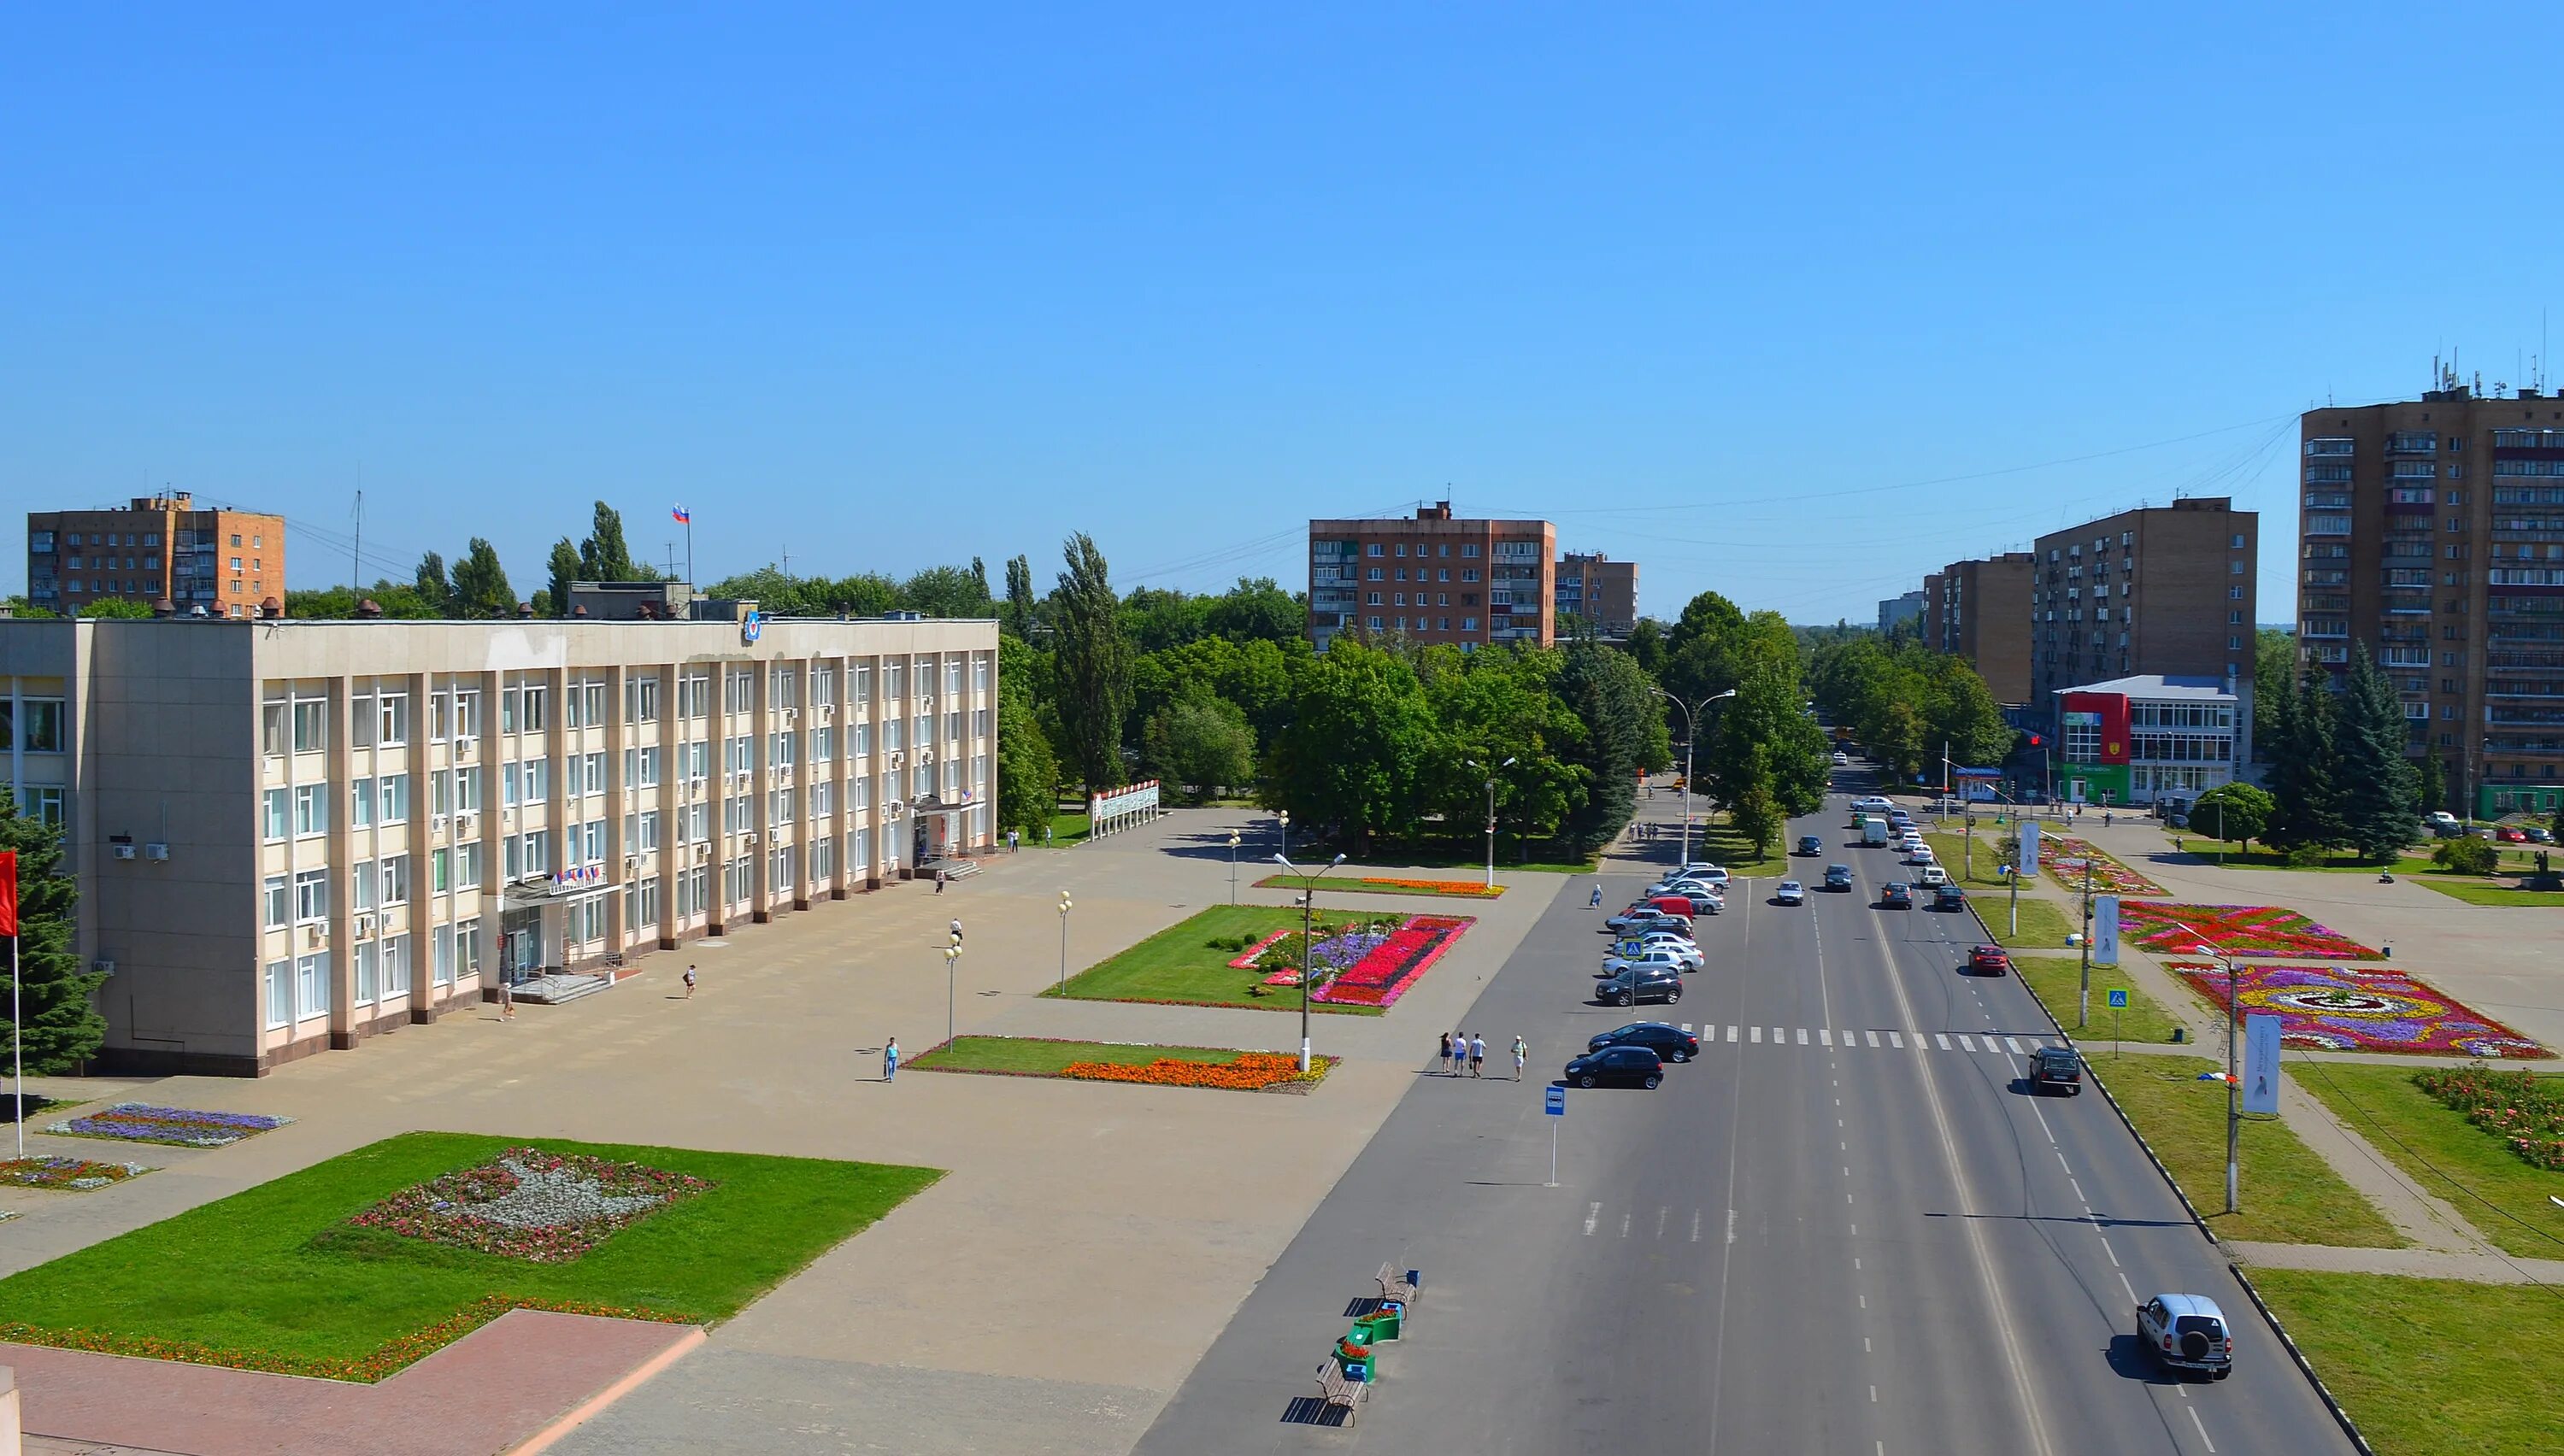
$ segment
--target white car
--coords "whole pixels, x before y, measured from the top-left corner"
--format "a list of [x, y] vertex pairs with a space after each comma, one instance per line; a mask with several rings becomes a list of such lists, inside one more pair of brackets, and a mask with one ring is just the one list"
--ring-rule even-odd
[[1926, 887], [1936, 887], [1951, 883], [1946, 870], [1936, 864], [1925, 864], [1919, 872], [1919, 883]]
[[1838, 750], [1832, 754], [1833, 766], [1840, 767], [1848, 766], [1850, 761], [1848, 756], [1845, 752]]
[[1696, 947], [1686, 954], [1672, 946], [1655, 946], [1631, 954], [1605, 956], [1599, 974], [1605, 977], [1618, 975], [1632, 967], [1662, 967], [1682, 971], [1696, 970], [1705, 962]]
[[1687, 957], [1696, 965], [1702, 963], [1701, 953], [1693, 939], [1664, 932], [1647, 932], [1635, 936], [1622, 936], [1613, 942], [1613, 948], [1607, 954], [1626, 955], [1661, 948], [1670, 950], [1681, 956]]
[[1910, 842], [1905, 847], [1905, 862], [1910, 864], [1925, 865], [1937, 863], [1937, 854], [1928, 845], [1917, 842]]
[[1714, 864], [1696, 863], [1682, 867], [1679, 877], [1697, 880], [1722, 889], [1729, 883], [1731, 877], [1727, 869]]
[[1661, 896], [1707, 896], [1713, 898], [1723, 898], [1725, 889], [1723, 885], [1689, 877], [1677, 877], [1660, 882], [1648, 888], [1642, 898]]
[[1805, 904], [1806, 893], [1803, 885], [1796, 881], [1784, 881], [1778, 887], [1775, 893], [1775, 903], [1788, 906], [1801, 906]]
[[1891, 800], [1884, 797], [1872, 795], [1855, 798], [1851, 802], [1851, 809], [1856, 814], [1874, 814], [1883, 815], [1895, 807]]

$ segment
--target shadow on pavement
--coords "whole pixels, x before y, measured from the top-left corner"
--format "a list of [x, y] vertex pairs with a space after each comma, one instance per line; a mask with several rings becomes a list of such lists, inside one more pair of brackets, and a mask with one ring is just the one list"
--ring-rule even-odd
[[2133, 1333], [2113, 1335], [2106, 1356], [2112, 1370], [2124, 1378], [2151, 1384], [2167, 1385], [2182, 1383], [2179, 1375], [2161, 1365], [2146, 1349], [2141, 1339]]

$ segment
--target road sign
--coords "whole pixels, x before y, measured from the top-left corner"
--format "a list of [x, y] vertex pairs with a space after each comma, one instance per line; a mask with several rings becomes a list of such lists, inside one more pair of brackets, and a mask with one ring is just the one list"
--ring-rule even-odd
[[2244, 1068], [2242, 1106], [2244, 1112], [2271, 1114], [2278, 1113], [2279, 1062], [2281, 1045], [2281, 1016], [2269, 1013], [2253, 1013], [2245, 1017]]
[[1564, 1117], [1566, 1113], [1566, 1089], [1558, 1086], [1552, 1086], [1546, 1089], [1546, 1114], [1553, 1117]]
[[2113, 1009], [2126, 1009], [2129, 1005], [2129, 991], [2124, 988], [2109, 988], [2107, 992], [2107, 1005]]
[[2120, 919], [2120, 899], [2115, 896], [2100, 896], [2093, 899], [2092, 962], [2101, 965], [2118, 965]]

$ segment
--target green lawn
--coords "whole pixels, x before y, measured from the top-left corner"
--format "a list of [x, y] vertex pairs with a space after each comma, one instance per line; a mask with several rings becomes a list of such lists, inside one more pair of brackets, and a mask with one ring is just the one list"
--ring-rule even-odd
[[[1483, 839], [1460, 844], [1442, 840], [1402, 841], [1376, 837], [1364, 856], [1370, 859], [1394, 861], [1420, 870], [1463, 871], [1475, 867], [1483, 874], [1485, 858]], [[1577, 875], [1593, 873], [1600, 864], [1600, 854], [1581, 861], [1520, 860], [1509, 857], [1525, 853], [1525, 847], [1500, 838], [1497, 867], [1500, 873], [1517, 871], [1531, 873]], [[1532, 848], [1553, 851], [1560, 847], [1553, 843]], [[1306, 861], [1295, 857], [1295, 864]]]
[[1991, 836], [1981, 833], [1974, 836], [1975, 844], [1972, 856], [1966, 851], [1965, 837], [1957, 833], [1927, 833], [1923, 837], [1925, 844], [1933, 850], [1943, 868], [1963, 886], [1973, 889], [2003, 890], [2010, 882], [1996, 873], [2004, 861]]
[[[375, 1379], [469, 1331], [454, 1318], [496, 1297], [548, 1306], [610, 1306], [702, 1323], [725, 1319], [943, 1175], [932, 1168], [440, 1133], [412, 1133], [385, 1140], [0, 1280], [0, 1339], [62, 1344], [65, 1331], [107, 1339], [103, 1348], [144, 1352], [160, 1341], [197, 1349], [222, 1362], [286, 1372]], [[344, 1220], [401, 1189], [527, 1144], [664, 1168], [714, 1180], [721, 1186], [632, 1223], [574, 1262], [545, 1265], [347, 1226]]]
[[2099, 1076], [2217, 1234], [2235, 1239], [2357, 1247], [2403, 1247], [2406, 1242], [2381, 1214], [2279, 1121], [2247, 1120], [2241, 1133], [2241, 1213], [2223, 1215], [2227, 1097], [2222, 1085], [2197, 1081], [2198, 1074], [2221, 1066], [2204, 1058], [2147, 1055], [2092, 1059], [2092, 1075]]
[[1987, 927], [1988, 935], [2008, 948], [2047, 950], [2065, 948], [2067, 936], [2076, 929], [2070, 912], [2050, 902], [2025, 893], [2019, 900], [2019, 934], [2010, 933], [2012, 897], [2007, 893], [1972, 895], [1971, 902]]
[[[1787, 878], [1792, 871], [1788, 853], [1792, 837], [1786, 834], [1776, 841], [1770, 855], [1757, 857], [1751, 842], [1730, 823], [1711, 823], [1694, 827], [1692, 834], [1692, 859], [1723, 866], [1735, 877]], [[1673, 843], [1679, 847], [1680, 831], [1678, 822], [1671, 830]]]
[[2564, 1301], [2550, 1288], [2256, 1268], [2250, 1277], [2369, 1441], [2384, 1456], [2474, 1456], [2478, 1453], [2564, 1451], [2564, 1401], [2556, 1398], [2557, 1371], [2564, 1370]]
[[[2131, 1042], [2169, 1043], [2176, 1019], [2142, 988], [2135, 986], [2121, 968], [2095, 965], [2091, 971], [2090, 1025], [2076, 1039], [2097, 1044], [2111, 1039], [2115, 1027], [2121, 1039]], [[2016, 958], [2015, 964], [2024, 981], [2069, 1032], [2073, 1030], [2077, 1006], [2080, 964], [2077, 958]], [[2114, 986], [2128, 989], [2130, 1004], [2126, 1010], [2114, 1013], [2107, 1004], [2106, 990]], [[2100, 1046], [2087, 1047], [2087, 1052], [2100, 1053]]]
[[1055, 811], [1050, 820], [1050, 838], [1046, 843], [1037, 836], [1027, 836], [1023, 842], [1025, 847], [1065, 848], [1088, 838], [1090, 833], [1090, 816], [1083, 810], [1073, 811]]
[[[1230, 968], [1226, 962], [1242, 952], [1209, 945], [1208, 940], [1243, 936], [1259, 938], [1276, 931], [1299, 928], [1301, 916], [1295, 908], [1225, 906], [1206, 909], [1040, 994], [1070, 998], [1241, 1006], [1298, 1011], [1301, 992], [1295, 987], [1263, 987], [1260, 972]], [[1382, 1008], [1318, 1002], [1311, 1009], [1328, 1014], [1379, 1015]], [[1321, 886], [1318, 913], [1322, 923], [1330, 914], [1325, 887]]]
[[2409, 875], [2412, 880], [2444, 895], [2477, 906], [2512, 908], [2564, 908], [2564, 892], [2532, 892], [2520, 890], [2502, 882], [2481, 877], [2463, 876], [2433, 870]]
[[2549, 1195], [2564, 1197], [2564, 1173], [2541, 1169], [2516, 1156], [2497, 1138], [2482, 1131], [2412, 1083], [2411, 1072], [2403, 1068], [2298, 1060], [2289, 1064], [2290, 1085], [2319, 1098], [2338, 1118], [2425, 1188], [2447, 1199], [2491, 1242], [2511, 1255], [2564, 1260], [2564, 1212], [2547, 1201]]
[[[2247, 850], [2238, 845], [2227, 845], [2224, 868], [2376, 875], [2382, 866], [2346, 855], [2329, 856], [2318, 866], [2289, 865], [2279, 853], [2255, 847]], [[2192, 862], [2212, 867], [2220, 865], [2216, 840], [2175, 832], [2183, 844], [2182, 856]], [[2406, 853], [2391, 867], [2398, 878], [2440, 873], [2425, 847], [2420, 853]], [[2503, 847], [2500, 851], [2500, 866], [2510, 873], [2524, 873], [2534, 869], [2534, 847]]]

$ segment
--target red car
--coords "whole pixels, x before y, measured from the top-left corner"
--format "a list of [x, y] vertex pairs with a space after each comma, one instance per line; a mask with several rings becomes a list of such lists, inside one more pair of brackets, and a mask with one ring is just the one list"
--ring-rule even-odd
[[2008, 954], [2001, 946], [1990, 944], [1978, 944], [1970, 950], [1966, 966], [1968, 973], [2004, 975], [2009, 973], [2012, 967]]
[[2501, 842], [2508, 843], [2528, 843], [2528, 836], [2520, 829], [2508, 827], [2504, 827], [2499, 830], [2498, 837]]

